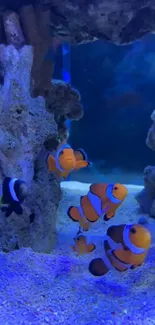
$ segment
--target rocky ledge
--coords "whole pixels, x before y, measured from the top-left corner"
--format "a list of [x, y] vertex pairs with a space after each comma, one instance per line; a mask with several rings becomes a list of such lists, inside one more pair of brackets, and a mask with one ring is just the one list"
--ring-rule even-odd
[[140, 38], [149, 32], [154, 32], [155, 24], [154, 25], [155, 17], [155, 4], [153, 0], [113, 0], [109, 1], [105, 0], [63, 0], [65, 1], [57, 0], [39, 0], [41, 1], [27, 0], [24, 1], [20, 0], [12, 2], [11, 0], [2, 0], [1, 5], [2, 11], [9, 9], [18, 11], [21, 6], [31, 4], [34, 6], [39, 4], [43, 10], [49, 9], [51, 13], [50, 24], [51, 34], [61, 37], [68, 40], [73, 43], [79, 43], [96, 39], [103, 39], [120, 44], [128, 43]]

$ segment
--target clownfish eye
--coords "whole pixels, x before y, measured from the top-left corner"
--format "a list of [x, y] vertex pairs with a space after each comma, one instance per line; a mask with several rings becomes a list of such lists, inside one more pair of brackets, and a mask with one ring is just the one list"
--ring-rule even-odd
[[64, 153], [63, 150], [60, 152], [60, 156], [61, 155]]
[[135, 228], [133, 226], [130, 230], [131, 233], [134, 234], [137, 232]]
[[115, 190], [117, 190], [119, 188], [115, 186], [114, 189]]

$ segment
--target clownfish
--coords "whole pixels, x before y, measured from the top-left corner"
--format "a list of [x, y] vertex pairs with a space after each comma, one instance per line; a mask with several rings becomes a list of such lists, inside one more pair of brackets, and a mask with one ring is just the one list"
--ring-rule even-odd
[[5, 216], [8, 217], [14, 212], [19, 215], [23, 213], [23, 208], [22, 210], [21, 204], [24, 200], [28, 194], [28, 189], [27, 184], [23, 181], [16, 178], [5, 177], [5, 178], [2, 185], [2, 195], [0, 199], [0, 206], [2, 207], [1, 209], [4, 213], [5, 211]]
[[121, 184], [107, 184], [97, 183], [91, 185], [88, 193], [80, 198], [80, 207], [70, 206], [67, 212], [68, 216], [75, 222], [79, 222], [81, 227], [86, 231], [90, 228], [90, 223], [92, 223], [96, 221], [103, 216], [104, 220], [107, 221], [113, 217], [114, 217], [116, 210], [121, 204], [125, 198], [128, 192], [127, 188]]
[[81, 168], [88, 167], [90, 164], [87, 159], [87, 156], [83, 149], [79, 149], [74, 151], [69, 144], [65, 143], [58, 146], [58, 147], [55, 158], [53, 155], [49, 154], [48, 153], [47, 160], [48, 171], [53, 172], [54, 172], [60, 177], [62, 177], [66, 179], [71, 172], [77, 170]]
[[[15, 178], [5, 177], [2, 186], [2, 195], [0, 198], [0, 207], [2, 212], [5, 212], [5, 218], [9, 217], [14, 211], [17, 215], [22, 215], [23, 213], [23, 209], [21, 205], [27, 196], [28, 194], [28, 188], [26, 183], [22, 180]], [[31, 223], [34, 221], [35, 215], [34, 213], [31, 213], [29, 217]]]
[[86, 254], [91, 252], [95, 250], [96, 246], [92, 243], [88, 243], [88, 239], [83, 234], [80, 230], [79, 230], [75, 238], [73, 238], [73, 239], [75, 243], [72, 247], [72, 250], [78, 254], [79, 255]]
[[114, 268], [120, 272], [125, 271], [129, 269], [134, 269], [139, 266], [142, 265], [146, 257], [149, 248], [151, 244], [151, 235], [149, 231], [143, 226], [139, 224], [133, 224], [129, 225], [110, 226], [106, 234], [103, 239], [103, 257], [94, 259], [90, 262], [89, 267], [89, 272], [95, 276], [100, 276], [104, 275], [109, 272], [110, 268]]

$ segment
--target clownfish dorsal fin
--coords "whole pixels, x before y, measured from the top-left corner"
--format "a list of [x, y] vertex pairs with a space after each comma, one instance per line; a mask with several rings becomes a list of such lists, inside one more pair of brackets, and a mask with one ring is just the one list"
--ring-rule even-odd
[[97, 196], [104, 199], [105, 202], [106, 199], [106, 194], [105, 192], [106, 188], [106, 184], [100, 183], [93, 183], [95, 184], [91, 184], [90, 189], [91, 192]]
[[121, 243], [124, 247], [123, 236], [123, 232], [125, 225], [121, 224], [123, 225], [114, 225], [108, 228], [107, 233], [107, 234], [111, 239], [117, 243]]

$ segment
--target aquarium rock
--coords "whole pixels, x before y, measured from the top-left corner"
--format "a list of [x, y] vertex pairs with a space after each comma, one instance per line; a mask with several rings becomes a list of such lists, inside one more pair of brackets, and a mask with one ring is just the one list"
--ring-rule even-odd
[[136, 199], [139, 204], [142, 211], [143, 212], [149, 214], [150, 216], [155, 218], [155, 166], [147, 166], [144, 170], [144, 187], [140, 192], [136, 194]]
[[51, 29], [53, 34], [68, 40], [73, 43], [78, 43], [100, 39], [111, 41], [118, 44], [128, 43], [140, 38], [149, 32], [154, 32], [154, 21], [155, 9], [153, 0], [148, 2], [141, 0], [138, 1], [134, 0], [129, 1], [119, 0], [121, 1], [113, 0], [110, 1], [100, 0], [83, 1], [79, 0], [64, 0], [63, 2], [60, 0], [42, 0], [42, 4], [49, 5], [51, 12]]
[[154, 151], [155, 151], [155, 109], [151, 115], [151, 120], [153, 121], [152, 125], [149, 130], [147, 135], [146, 142], [147, 146]]
[[[88, 1], [82, 0], [64, 0], [63, 2], [60, 0], [41, 0], [37, 6], [35, 0], [28, 1], [29, 6], [25, 6], [23, 0], [19, 0], [16, 2], [1, 0], [1, 11], [16, 10], [20, 16], [24, 30], [26, 29], [26, 35], [29, 35], [30, 44], [35, 42], [35, 49], [40, 51], [40, 60], [39, 58], [39, 54], [36, 50], [36, 58], [38, 58], [37, 69], [35, 67], [35, 73], [39, 72], [42, 61], [42, 56], [47, 43], [49, 46], [49, 32], [45, 34], [43, 31], [50, 30], [50, 35], [61, 38], [64, 41], [68, 41], [75, 44], [78, 44], [82, 42], [93, 41], [97, 39], [107, 40], [119, 44], [129, 43], [144, 36], [146, 34], [150, 32], [154, 32], [154, 22], [155, 8], [153, 0], [149, 1], [137, 0], [126, 1], [122, 0], [119, 1], [115, 0], [108, 1], [102, 0], [94, 0]], [[41, 34], [44, 35], [44, 42], [45, 48], [42, 44]], [[42, 32], [39, 34], [40, 27], [38, 28], [38, 22], [41, 27]]]
[[[12, 215], [6, 219], [2, 212], [0, 215], [1, 234], [0, 239], [0, 250], [9, 251], [21, 247], [30, 247], [37, 251], [44, 252], [50, 252], [55, 245], [56, 235], [56, 228], [57, 208], [61, 193], [59, 183], [54, 176], [47, 172], [46, 160], [46, 156], [42, 151], [43, 146], [46, 139], [49, 135], [57, 136], [57, 126], [54, 119], [54, 115], [46, 110], [44, 98], [40, 97], [35, 99], [30, 96], [30, 89], [31, 69], [33, 61], [33, 50], [31, 46], [24, 46], [18, 50], [13, 45], [5, 46], [0, 44], [0, 62], [2, 66], [4, 81], [0, 88], [0, 182], [2, 183], [5, 176], [21, 178], [28, 184], [29, 190], [29, 195], [23, 206], [24, 212], [23, 216]], [[30, 213], [35, 213], [35, 219], [33, 224], [30, 224], [29, 217]]]

